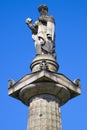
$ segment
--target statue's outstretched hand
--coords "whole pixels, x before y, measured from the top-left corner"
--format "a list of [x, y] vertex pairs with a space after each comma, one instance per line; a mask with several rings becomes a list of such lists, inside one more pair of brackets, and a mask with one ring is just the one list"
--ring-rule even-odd
[[31, 18], [27, 18], [26, 20], [26, 24], [30, 24], [32, 21], [32, 19]]

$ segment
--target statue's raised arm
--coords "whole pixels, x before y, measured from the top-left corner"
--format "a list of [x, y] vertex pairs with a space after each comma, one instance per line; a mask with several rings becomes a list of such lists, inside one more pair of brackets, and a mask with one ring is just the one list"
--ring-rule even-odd
[[38, 7], [38, 10], [40, 14], [40, 16], [37, 21], [36, 20], [34, 24], [30, 23], [32, 22], [32, 19], [31, 18], [27, 18], [26, 21], [26, 23], [28, 26], [32, 31], [32, 37], [35, 43], [36, 53], [36, 55], [41, 55], [45, 54], [53, 56], [55, 59], [55, 23], [54, 18], [50, 15], [48, 13], [48, 8], [46, 5], [42, 5]]
[[31, 21], [32, 23], [32, 19], [31, 18], [27, 18], [26, 21], [26, 23], [30, 29], [31, 29], [33, 33], [37, 33], [37, 29], [33, 26], [35, 25], [32, 25]]

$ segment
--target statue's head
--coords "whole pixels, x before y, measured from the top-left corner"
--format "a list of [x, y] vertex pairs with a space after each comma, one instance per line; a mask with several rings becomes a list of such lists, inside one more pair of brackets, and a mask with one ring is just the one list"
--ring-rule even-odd
[[48, 11], [48, 7], [45, 5], [41, 5], [38, 7], [38, 11], [39, 11], [41, 15], [46, 15]]

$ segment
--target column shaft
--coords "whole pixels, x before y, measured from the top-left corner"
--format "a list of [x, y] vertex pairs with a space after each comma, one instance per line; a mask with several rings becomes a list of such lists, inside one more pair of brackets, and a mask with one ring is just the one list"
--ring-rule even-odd
[[39, 95], [35, 96], [30, 99], [30, 105], [29, 110], [28, 125], [27, 130], [61, 130], [61, 120], [59, 106], [59, 99], [56, 97], [52, 95], [44, 94]]

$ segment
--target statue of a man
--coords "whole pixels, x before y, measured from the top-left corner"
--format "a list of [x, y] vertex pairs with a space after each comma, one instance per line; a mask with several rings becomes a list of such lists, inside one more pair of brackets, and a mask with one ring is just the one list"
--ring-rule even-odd
[[38, 11], [40, 12], [40, 16], [37, 21], [33, 24], [32, 23], [31, 24], [32, 20], [31, 18], [27, 18], [26, 21], [26, 23], [28, 26], [32, 31], [32, 37], [35, 43], [36, 53], [36, 55], [49, 54], [53, 56], [55, 59], [55, 31], [54, 33], [55, 29], [55, 22], [53, 17], [49, 15], [48, 14], [48, 7], [46, 5], [42, 5], [38, 7]]

